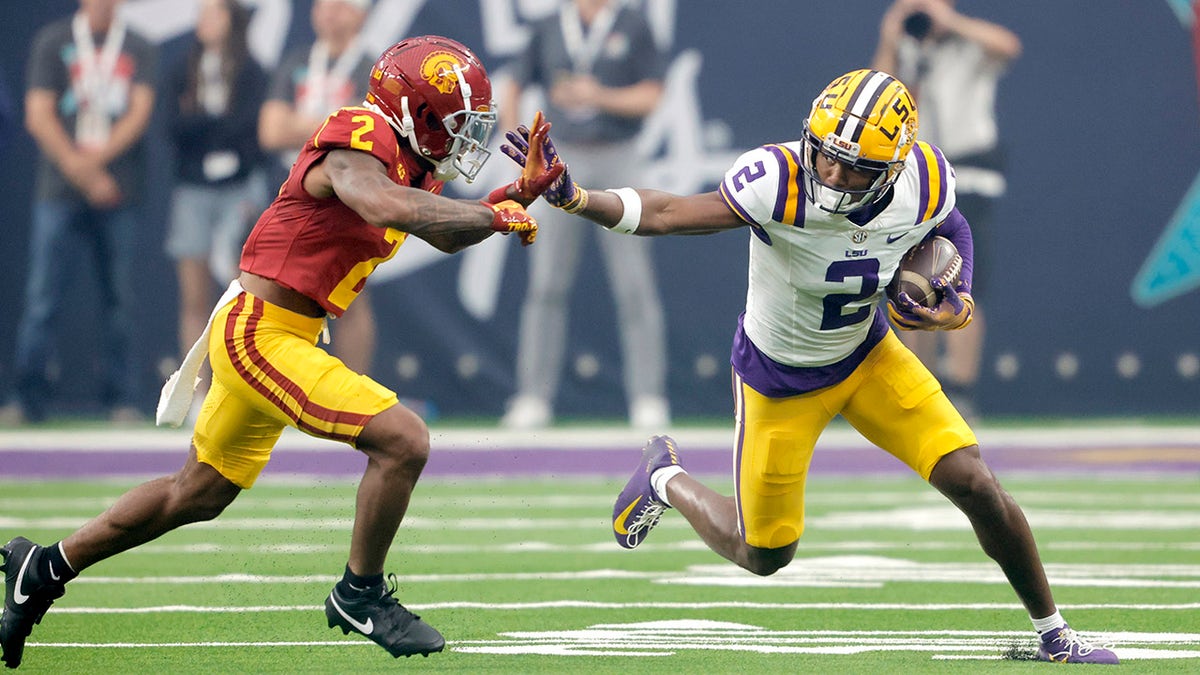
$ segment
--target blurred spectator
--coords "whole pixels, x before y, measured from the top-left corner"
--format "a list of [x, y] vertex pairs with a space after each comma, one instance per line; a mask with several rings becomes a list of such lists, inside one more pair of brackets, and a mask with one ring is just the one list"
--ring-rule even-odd
[[[378, 55], [367, 53], [360, 35], [372, 0], [314, 0], [310, 19], [317, 40], [312, 45], [294, 49], [285, 55], [273, 77], [259, 117], [258, 135], [261, 148], [276, 155], [269, 179], [271, 189], [281, 184], [302, 146], [326, 116], [343, 106], [360, 104], [364, 100], [371, 67]], [[376, 328], [370, 296], [363, 290], [351, 309], [332, 323], [332, 351], [351, 369], [364, 374], [369, 372], [374, 357]]]
[[16, 384], [11, 401], [0, 410], [0, 422], [11, 425], [44, 419], [50, 394], [47, 367], [54, 347], [53, 331], [78, 262], [65, 255], [72, 237], [78, 237], [92, 252], [103, 329], [98, 331], [102, 374], [101, 400], [114, 422], [131, 422], [142, 418], [133, 403], [138, 374], [130, 356], [133, 321], [136, 212], [146, 165], [141, 143], [153, 110], [156, 52], [147, 41], [130, 30], [118, 11], [122, 0], [80, 0], [80, 11], [37, 32], [28, 64], [24, 123], [41, 150], [33, 204], [27, 280], [23, 311], [18, 328], [14, 364]]
[[179, 287], [179, 341], [181, 358], [203, 330], [216, 295], [238, 274], [238, 257], [250, 225], [265, 205], [267, 197], [257, 137], [257, 118], [267, 84], [265, 72], [249, 54], [246, 37], [251, 12], [236, 0], [197, 0], [200, 7], [193, 44], [183, 61], [174, 70], [164, 87], [170, 119], [169, 129], [177, 150], [176, 186], [173, 190], [166, 250], [175, 262]]
[[958, 209], [968, 218], [976, 242], [973, 296], [978, 302], [972, 325], [957, 331], [901, 331], [901, 338], [940, 379], [949, 397], [968, 419], [978, 415], [974, 392], [981, 366], [985, 329], [988, 285], [986, 252], [994, 250], [995, 227], [993, 216], [996, 201], [1005, 193], [1004, 165], [997, 130], [995, 104], [997, 85], [1008, 64], [1020, 54], [1022, 47], [1018, 36], [1003, 26], [956, 12], [954, 0], [896, 0], [883, 16], [873, 68], [893, 74], [910, 87], [916, 97], [921, 120], [920, 138], [939, 147], [954, 166], [957, 182]]
[[[503, 129], [513, 129], [522, 90], [539, 84], [547, 93], [547, 112], [559, 150], [572, 159], [571, 174], [582, 184], [610, 187], [636, 182], [642, 162], [634, 143], [643, 121], [659, 104], [667, 60], [657, 47], [643, 12], [616, 0], [575, 0], [562, 3], [557, 12], [533, 26], [526, 51], [516, 60], [513, 84], [501, 108]], [[532, 247], [529, 285], [521, 315], [516, 368], [517, 390], [501, 423], [508, 428], [531, 429], [550, 425], [566, 353], [568, 303], [586, 241], [595, 237], [606, 266], [617, 309], [623, 361], [623, 382], [632, 426], [655, 429], [669, 424], [669, 406], [665, 395], [666, 357], [664, 317], [653, 267], [650, 240], [580, 226], [567, 215], [540, 202], [531, 207], [542, 225], [536, 246]]]

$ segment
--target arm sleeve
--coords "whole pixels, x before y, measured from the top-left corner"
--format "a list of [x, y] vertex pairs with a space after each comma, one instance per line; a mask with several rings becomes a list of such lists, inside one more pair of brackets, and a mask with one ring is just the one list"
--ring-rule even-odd
[[55, 41], [51, 30], [43, 30], [36, 35], [26, 70], [26, 89], [43, 89], [50, 90], [60, 93], [66, 89], [66, 72], [56, 57]]
[[159, 53], [157, 47], [139, 34], [135, 34], [138, 38], [130, 42], [129, 48], [137, 64], [136, 72], [133, 79], [134, 83], [148, 86], [153, 89], [156, 87], [158, 72], [158, 61]]
[[962, 259], [962, 268], [960, 274], [958, 290], [970, 293], [973, 282], [973, 237], [969, 224], [966, 219], [957, 208], [953, 208], [945, 220], [932, 230], [929, 236], [942, 236], [954, 243]]

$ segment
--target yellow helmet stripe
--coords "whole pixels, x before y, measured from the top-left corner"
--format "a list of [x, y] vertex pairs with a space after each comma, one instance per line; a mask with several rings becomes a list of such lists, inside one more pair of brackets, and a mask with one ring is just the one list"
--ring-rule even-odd
[[[880, 71], [871, 71], [863, 70], [854, 74], [859, 79], [844, 108], [850, 115], [843, 116], [836, 129], [837, 135], [855, 142], [859, 141], [864, 128], [864, 121], [873, 120], [876, 116], [875, 108], [879, 103], [884, 93], [895, 80], [889, 75]], [[853, 126], [847, 128], [848, 124]]]

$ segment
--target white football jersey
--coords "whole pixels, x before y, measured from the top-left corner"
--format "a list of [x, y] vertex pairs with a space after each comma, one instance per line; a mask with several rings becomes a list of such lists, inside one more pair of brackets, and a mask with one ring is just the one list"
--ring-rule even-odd
[[906, 159], [906, 166], [892, 189], [878, 202], [846, 215], [828, 213], [811, 204], [804, 194], [804, 174], [800, 165], [801, 141], [762, 146], [743, 154], [727, 172], [719, 190], [730, 208], [751, 225], [748, 290], [743, 326], [746, 333], [758, 349], [778, 363], [800, 367], [826, 366], [847, 357], [867, 336], [885, 288], [892, 279], [903, 255], [949, 215], [955, 204], [953, 171], [939, 149], [925, 142], [916, 142]]

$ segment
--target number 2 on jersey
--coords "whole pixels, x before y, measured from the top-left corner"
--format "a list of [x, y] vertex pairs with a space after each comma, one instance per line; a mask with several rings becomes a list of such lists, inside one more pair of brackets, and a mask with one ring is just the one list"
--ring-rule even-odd
[[375, 118], [369, 115], [357, 115], [351, 118], [353, 122], [362, 123], [351, 134], [350, 147], [354, 149], [369, 152], [373, 149], [373, 141], [363, 139], [364, 135], [372, 132], [375, 127]]
[[830, 293], [823, 298], [823, 308], [821, 330], [834, 330], [865, 321], [870, 315], [870, 307], [864, 305], [849, 313], [845, 312], [846, 305], [867, 299], [875, 294], [879, 287], [879, 263], [877, 259], [865, 258], [850, 260], [838, 260], [831, 263], [827, 269], [825, 278], [827, 282], [839, 283], [855, 277], [862, 279], [860, 290], [855, 293]]

